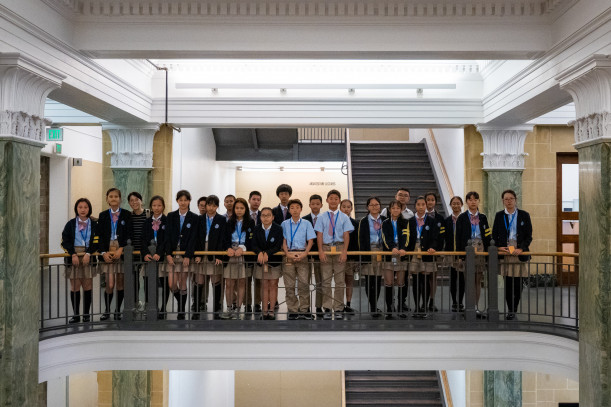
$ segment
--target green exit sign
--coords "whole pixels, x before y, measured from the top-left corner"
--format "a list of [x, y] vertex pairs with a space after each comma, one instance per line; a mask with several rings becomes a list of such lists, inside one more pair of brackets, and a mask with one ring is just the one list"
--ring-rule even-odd
[[63, 129], [61, 128], [48, 128], [47, 131], [47, 141], [63, 141]]

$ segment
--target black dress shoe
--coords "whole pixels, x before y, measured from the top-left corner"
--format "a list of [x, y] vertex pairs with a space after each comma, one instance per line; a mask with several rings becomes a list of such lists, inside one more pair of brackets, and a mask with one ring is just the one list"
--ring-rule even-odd
[[289, 313], [288, 316], [288, 320], [297, 320], [299, 316], [297, 313]]
[[246, 313], [252, 313], [252, 307], [251, 305], [247, 305], [246, 308]]
[[100, 321], [105, 321], [109, 319], [110, 318], [110, 314], [108, 313], [103, 313], [101, 317], [100, 316]]
[[506, 317], [506, 320], [515, 320], [516, 318], [516, 317], [515, 313], [508, 313]]
[[375, 311], [372, 311], [371, 316], [376, 319], [381, 317], [383, 313], [382, 312], [380, 309], [376, 309]]
[[451, 309], [452, 312], [458, 312], [458, 304], [454, 303], [456, 304], [452, 304]]
[[260, 304], [255, 304], [254, 309], [255, 313], [260, 313], [262, 310], [262, 308]]
[[347, 314], [353, 315], [357, 312], [354, 309], [348, 306], [345, 306], [344, 308], [344, 312]]
[[115, 312], [113, 316], [114, 320], [120, 320], [118, 321], [122, 320], [122, 314], [117, 312]]
[[79, 323], [81, 320], [80, 316], [73, 316], [69, 321], [68, 320], [69, 324]]
[[316, 309], [316, 316], [319, 317], [323, 317], [324, 315], [323, 309], [318, 307]]
[[191, 317], [191, 320], [200, 320], [200, 314], [198, 313], [193, 313]]
[[177, 318], [177, 320], [185, 320], [185, 313], [178, 313]]
[[83, 322], [88, 323], [86, 322], [90, 322], [90, 315], [86, 315], [84, 316], [83, 317]]
[[166, 318], [166, 314], [163, 312], [159, 312], [158, 315], [158, 320], [165, 320]]

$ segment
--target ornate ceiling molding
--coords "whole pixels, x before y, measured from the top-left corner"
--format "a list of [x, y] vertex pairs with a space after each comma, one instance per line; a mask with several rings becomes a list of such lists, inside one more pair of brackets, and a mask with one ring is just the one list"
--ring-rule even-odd
[[137, 0], [118, 1], [98, 0], [42, 0], [48, 5], [67, 16], [74, 15], [84, 18], [102, 16], [113, 18], [169, 16], [186, 17], [234, 17], [327, 18], [331, 17], [349, 18], [353, 17], [374, 18], [400, 18], [407, 17], [430, 18], [450, 18], [461, 17], [468, 18], [491, 17], [539, 17], [554, 16], [576, 3], [576, 0], [527, 0], [487, 1], [465, 0], [460, 1], [444, 0], [433, 2], [426, 0], [387, 0], [381, 1], [347, 0], [308, 1], [286, 0], [282, 1], [258, 0], [244, 1], [202, 0], [183, 2], [168, 0], [153, 0], [144, 2]]
[[483, 156], [483, 170], [510, 170], [519, 171], [524, 170], [524, 159], [528, 154], [524, 152], [524, 145], [527, 133], [533, 129], [532, 125], [517, 126], [501, 128], [482, 125], [478, 125], [477, 130], [482, 136], [483, 140], [484, 152], [480, 154]]

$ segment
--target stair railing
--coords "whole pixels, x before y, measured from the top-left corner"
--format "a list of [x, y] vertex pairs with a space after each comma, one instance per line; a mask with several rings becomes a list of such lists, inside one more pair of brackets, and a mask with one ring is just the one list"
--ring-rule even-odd
[[347, 175], [348, 195], [348, 199], [354, 200], [352, 177], [351, 155], [350, 138], [350, 129], [346, 128], [345, 140], [346, 150]]
[[[429, 137], [425, 138], [430, 161], [432, 166], [434, 175], [440, 187], [440, 192], [442, 203], [446, 209], [446, 213], [452, 213], [451, 209], [449, 205], [449, 200], [455, 195], [440, 151], [433, 131], [432, 129], [428, 129]], [[443, 178], [443, 185], [441, 185], [439, 178]], [[448, 196], [443, 196], [444, 189], [447, 193]], [[429, 150], [429, 143], [433, 151]], [[433, 157], [433, 152], [435, 157], [434, 161]], [[439, 164], [436, 165], [435, 161]]]
[[444, 401], [445, 407], [453, 407], [453, 404], [449, 382], [447, 374], [447, 371], [443, 370], [438, 372], [440, 373], [439, 374], [443, 392], [443, 398], [442, 400]]

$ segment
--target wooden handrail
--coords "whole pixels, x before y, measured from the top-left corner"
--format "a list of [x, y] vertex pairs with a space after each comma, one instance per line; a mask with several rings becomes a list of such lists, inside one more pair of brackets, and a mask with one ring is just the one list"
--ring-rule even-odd
[[443, 388], [445, 396], [446, 403], [446, 407], [453, 407], [453, 403], [447, 375], [447, 371], [443, 370], [441, 371], [440, 371], [443, 384]]
[[449, 178], [447, 171], [444, 164], [443, 160], [432, 129], [428, 129], [432, 144], [441, 167], [442, 174], [451, 198], [454, 194]]
[[[521, 255], [556, 257], [569, 257], [578, 258], [580, 253], [548, 252], [525, 252]], [[406, 252], [406, 255], [444, 256], [465, 256], [467, 252], [451, 251], [439, 251], [429, 255], [427, 252], [419, 252], [413, 251], [411, 252]], [[385, 255], [392, 255], [392, 252], [386, 251], [348, 251], [348, 255], [370, 256]], [[197, 256], [211, 255], [220, 256], [227, 255], [227, 251], [197, 251], [193, 253]], [[39, 254], [40, 259], [59, 258], [70, 257], [70, 255], [66, 253], [58, 253], [54, 254]], [[342, 253], [338, 251], [334, 252], [326, 251], [325, 255], [338, 255]], [[256, 255], [253, 251], [244, 251], [243, 255]], [[476, 255], [487, 256], [488, 252], [475, 252]], [[173, 252], [174, 255], [185, 255], [184, 251], [177, 252]], [[318, 255], [318, 251], [312, 251], [307, 254], [310, 255]], [[276, 255], [284, 255], [284, 252], [277, 252]], [[133, 254], [140, 254], [140, 251], [134, 251]], [[83, 256], [85, 254], [80, 252], [79, 256]], [[95, 253], [92, 255], [100, 255], [99, 253]]]

